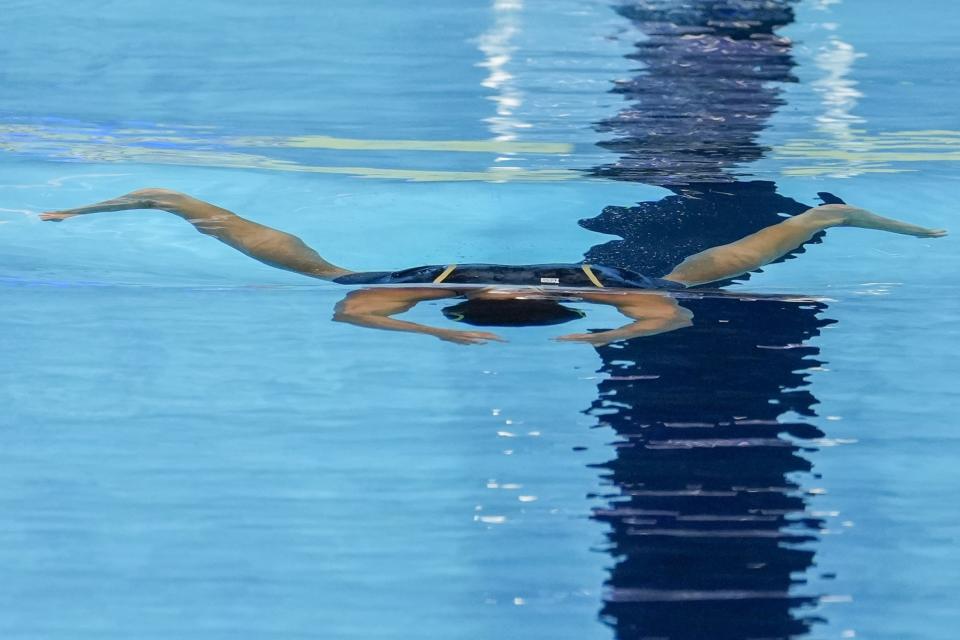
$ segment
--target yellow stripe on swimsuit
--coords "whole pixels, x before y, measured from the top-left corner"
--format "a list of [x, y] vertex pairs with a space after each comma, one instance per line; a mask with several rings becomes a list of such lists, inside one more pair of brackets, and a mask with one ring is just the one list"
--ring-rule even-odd
[[591, 268], [589, 264], [583, 263], [581, 267], [583, 271], [588, 278], [596, 287], [600, 288], [604, 288], [604, 286], [597, 277]]
[[447, 266], [443, 272], [433, 280], [433, 284], [440, 284], [455, 270], [457, 265], [455, 263]]

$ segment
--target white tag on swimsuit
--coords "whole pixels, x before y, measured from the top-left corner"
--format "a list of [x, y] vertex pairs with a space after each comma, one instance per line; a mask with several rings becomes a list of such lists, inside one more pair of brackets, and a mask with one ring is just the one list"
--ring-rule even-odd
[[541, 277], [540, 280], [541, 284], [557, 284], [557, 286], [560, 282], [559, 278], [555, 278]]

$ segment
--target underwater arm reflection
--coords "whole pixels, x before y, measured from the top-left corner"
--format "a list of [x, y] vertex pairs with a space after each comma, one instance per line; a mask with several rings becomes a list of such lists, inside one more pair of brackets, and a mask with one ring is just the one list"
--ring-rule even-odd
[[646, 292], [620, 293], [586, 293], [581, 296], [586, 301], [615, 306], [623, 315], [635, 321], [616, 329], [592, 333], [563, 335], [555, 339], [559, 341], [586, 342], [599, 347], [615, 341], [664, 333], [692, 325], [693, 312], [682, 307], [671, 297], [656, 293]]
[[455, 290], [436, 288], [385, 288], [381, 289], [368, 289], [352, 292], [337, 304], [333, 319], [337, 321], [377, 329], [425, 334], [434, 336], [442, 340], [462, 344], [480, 344], [490, 341], [505, 341], [493, 333], [481, 331], [462, 331], [432, 327], [417, 323], [395, 319], [390, 316], [410, 310], [420, 302], [455, 297], [460, 294]]

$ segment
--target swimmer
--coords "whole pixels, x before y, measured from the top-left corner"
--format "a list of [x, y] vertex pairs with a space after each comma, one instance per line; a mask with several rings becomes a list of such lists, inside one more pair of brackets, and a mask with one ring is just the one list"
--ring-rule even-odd
[[946, 230], [929, 229], [881, 216], [844, 204], [821, 205], [733, 242], [693, 254], [660, 278], [648, 277], [619, 268], [588, 264], [504, 266], [488, 265], [437, 265], [390, 272], [355, 272], [328, 262], [298, 237], [246, 219], [230, 211], [179, 192], [151, 187], [95, 204], [40, 214], [42, 220], [58, 222], [75, 216], [103, 212], [143, 209], [163, 210], [183, 218], [203, 234], [210, 235], [254, 259], [274, 267], [341, 284], [386, 285], [409, 285], [402, 287], [367, 288], [351, 292], [336, 307], [334, 320], [372, 328], [425, 334], [458, 344], [476, 344], [503, 339], [488, 331], [461, 331], [427, 326], [393, 318], [423, 301], [462, 298], [466, 301], [442, 310], [447, 317], [478, 326], [513, 326], [557, 324], [582, 315], [577, 310], [561, 305], [560, 301], [576, 300], [613, 306], [631, 322], [613, 330], [559, 336], [557, 340], [602, 345], [621, 340], [667, 332], [691, 325], [692, 313], [680, 306], [669, 293], [730, 278], [758, 269], [797, 248], [818, 233], [834, 227], [854, 227], [879, 230], [923, 238], [946, 236]]

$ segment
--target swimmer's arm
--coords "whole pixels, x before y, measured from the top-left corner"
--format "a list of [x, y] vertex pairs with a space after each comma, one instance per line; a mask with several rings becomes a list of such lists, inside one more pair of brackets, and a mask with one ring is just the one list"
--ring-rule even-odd
[[337, 304], [333, 320], [366, 327], [394, 331], [420, 333], [434, 336], [442, 340], [463, 344], [479, 344], [490, 340], [504, 341], [493, 333], [478, 331], [461, 331], [432, 327], [417, 323], [395, 319], [390, 316], [408, 311], [422, 301], [457, 297], [460, 293], [451, 289], [431, 288], [386, 288], [353, 291]]
[[566, 341], [586, 342], [598, 346], [636, 337], [649, 336], [672, 331], [692, 325], [693, 312], [682, 307], [671, 297], [655, 293], [587, 293], [580, 296], [586, 301], [614, 306], [624, 315], [634, 321], [616, 329], [593, 333], [581, 334], [570, 334], [558, 337], [557, 340]]
[[246, 219], [228, 210], [179, 192], [168, 189], [148, 188], [138, 190], [113, 199], [70, 209], [45, 212], [40, 215], [41, 220], [58, 222], [80, 215], [105, 212], [145, 209], [164, 210], [184, 219], [202, 233], [213, 237], [241, 252], [267, 265], [328, 281], [353, 272], [330, 263], [296, 236]]

